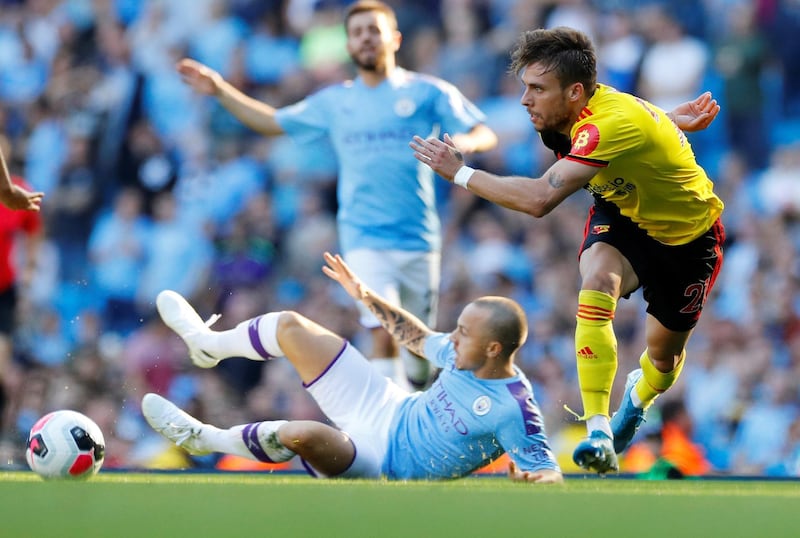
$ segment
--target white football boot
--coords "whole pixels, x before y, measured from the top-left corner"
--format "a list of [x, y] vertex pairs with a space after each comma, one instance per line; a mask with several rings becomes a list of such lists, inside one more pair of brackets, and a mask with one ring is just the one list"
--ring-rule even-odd
[[183, 411], [170, 401], [154, 393], [147, 393], [142, 399], [141, 409], [146, 420], [154, 430], [188, 452], [193, 455], [202, 455], [212, 452], [205, 448], [201, 437], [204, 426], [200, 421]]
[[156, 307], [163, 322], [182, 338], [188, 347], [190, 358], [196, 366], [203, 368], [211, 368], [217, 365], [223, 357], [215, 357], [201, 348], [203, 339], [211, 334], [209, 327], [221, 317], [217, 314], [213, 314], [205, 323], [190, 304], [177, 292], [170, 290], [164, 290], [159, 293], [156, 299]]

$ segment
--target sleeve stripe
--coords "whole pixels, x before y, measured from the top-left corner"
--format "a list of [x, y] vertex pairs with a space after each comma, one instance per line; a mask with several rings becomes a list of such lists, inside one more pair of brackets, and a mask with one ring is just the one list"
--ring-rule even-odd
[[590, 166], [601, 168], [607, 167], [609, 163], [606, 161], [595, 159], [591, 159], [570, 154], [563, 158], [569, 160]]

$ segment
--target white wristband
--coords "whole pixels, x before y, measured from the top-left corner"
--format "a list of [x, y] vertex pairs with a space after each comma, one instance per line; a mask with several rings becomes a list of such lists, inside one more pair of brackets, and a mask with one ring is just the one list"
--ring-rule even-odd
[[458, 170], [454, 176], [453, 182], [458, 185], [466, 189], [468, 188], [468, 183], [471, 177], [476, 170], [466, 165], [462, 165]]

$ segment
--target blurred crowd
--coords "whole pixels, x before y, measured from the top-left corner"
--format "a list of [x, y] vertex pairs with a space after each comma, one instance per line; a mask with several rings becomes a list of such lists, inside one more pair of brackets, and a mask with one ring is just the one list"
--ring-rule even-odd
[[[209, 65], [246, 93], [278, 106], [295, 102], [317, 87], [352, 76], [341, 24], [341, 0], [0, 0], [0, 125], [11, 170], [46, 195], [42, 207], [45, 226], [32, 281], [20, 286], [18, 326], [3, 354], [0, 465], [23, 468], [25, 436], [35, 420], [49, 410], [72, 407], [98, 422], [107, 442], [106, 468], [215, 467], [216, 458], [189, 458], [154, 434], [142, 420], [138, 405], [144, 392], [160, 392], [203, 420], [223, 427], [263, 419], [321, 417], [286, 362], [232, 359], [209, 371], [192, 367], [182, 342], [160, 322], [153, 304], [158, 290], [173, 289], [188, 297], [202, 315], [223, 314], [215, 328], [230, 328], [242, 320], [267, 311], [295, 309], [358, 343], [364, 339], [352, 301], [320, 272], [322, 252], [335, 250], [335, 160], [325, 144], [297, 146], [286, 137], [270, 140], [255, 135], [211, 100], [193, 94], [174, 71], [175, 62], [186, 55]], [[507, 73], [508, 51], [521, 30], [568, 25], [590, 34], [597, 45], [601, 81], [637, 94], [666, 109], [710, 89], [723, 107], [712, 127], [689, 138], [727, 207], [723, 217], [728, 233], [724, 269], [690, 345], [686, 368], [677, 385], [655, 406], [623, 471], [641, 472], [666, 457], [676, 430], [699, 464], [683, 474], [800, 476], [800, 39], [800, 0], [391, 0], [404, 35], [399, 64], [452, 81], [484, 111], [500, 139], [499, 148], [474, 160], [474, 165], [503, 174], [536, 176], [552, 162], [519, 103], [521, 84]], [[520, 362], [534, 383], [551, 439], [566, 472], [575, 470], [569, 455], [584, 430], [562, 407], [580, 408], [572, 344], [578, 279], [576, 258], [590, 196], [575, 196], [543, 220], [500, 209], [440, 180], [437, 193], [446, 237], [438, 330], [451, 330], [460, 307], [476, 295], [497, 294], [516, 298], [529, 314], [531, 335]], [[621, 366], [611, 404], [618, 404], [625, 373], [636, 366], [641, 350], [644, 306], [639, 292], [619, 305], [616, 320]]]

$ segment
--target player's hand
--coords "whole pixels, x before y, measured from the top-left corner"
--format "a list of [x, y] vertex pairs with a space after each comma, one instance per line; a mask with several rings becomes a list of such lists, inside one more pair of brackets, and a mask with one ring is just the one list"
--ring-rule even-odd
[[561, 483], [563, 482], [563, 475], [558, 471], [550, 469], [544, 469], [536, 471], [520, 471], [514, 461], [510, 459], [508, 467], [508, 476], [512, 481], [521, 482], [530, 482], [546, 484]]
[[362, 299], [367, 289], [362, 282], [348, 266], [339, 254], [333, 255], [326, 251], [323, 256], [327, 266], [322, 267], [323, 273], [340, 284], [351, 297], [358, 301]]
[[219, 88], [223, 82], [223, 78], [218, 72], [203, 64], [191, 59], [185, 58], [176, 63], [176, 69], [181, 76], [183, 81], [199, 93], [206, 95], [213, 96], [217, 95]]
[[455, 174], [464, 164], [463, 156], [449, 135], [445, 133], [443, 141], [435, 138], [424, 139], [415, 135], [409, 145], [414, 151], [414, 157], [419, 161], [427, 165], [440, 175], [449, 181], [452, 181]]
[[712, 98], [711, 92], [705, 92], [693, 100], [683, 103], [677, 106], [671, 111], [669, 115], [680, 129], [686, 132], [692, 132], [702, 130], [708, 127], [714, 120], [720, 111], [720, 107], [716, 100]]
[[12, 184], [11, 189], [2, 193], [0, 200], [5, 205], [11, 209], [18, 210], [40, 211], [41, 202], [44, 196], [44, 192], [31, 192], [16, 184]]

